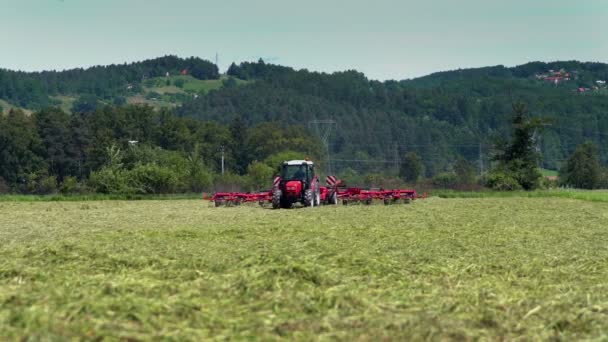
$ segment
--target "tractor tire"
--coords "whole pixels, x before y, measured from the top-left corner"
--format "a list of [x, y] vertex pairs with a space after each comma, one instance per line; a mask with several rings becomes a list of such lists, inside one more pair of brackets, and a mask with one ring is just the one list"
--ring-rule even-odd
[[281, 191], [279, 190], [275, 190], [272, 195], [272, 208], [274, 209], [278, 209], [282, 207], [281, 195], [282, 195]]
[[329, 204], [332, 205], [337, 205], [338, 203], [337, 193], [335, 192], [333, 192], [329, 198]]
[[315, 203], [315, 198], [314, 194], [311, 189], [306, 189], [304, 195], [304, 206], [309, 207], [313, 207]]

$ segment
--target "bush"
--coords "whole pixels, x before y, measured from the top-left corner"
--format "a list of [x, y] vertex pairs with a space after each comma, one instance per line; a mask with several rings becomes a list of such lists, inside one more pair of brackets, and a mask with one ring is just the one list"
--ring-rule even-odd
[[174, 81], [174, 85], [179, 88], [183, 88], [185, 83], [185, 81], [183, 79], [179, 78]]
[[255, 161], [249, 165], [247, 169], [247, 174], [249, 178], [249, 186], [251, 190], [256, 190], [267, 189], [271, 188], [271, 180], [273, 176], [274, 169], [262, 162]]
[[213, 182], [213, 175], [207, 170], [202, 168], [189, 175], [188, 176], [189, 190], [195, 192], [200, 192], [210, 190], [212, 186]]
[[43, 177], [38, 180], [37, 193], [42, 194], [52, 194], [57, 192], [58, 187], [57, 178], [54, 176], [45, 176], [47, 177]]
[[447, 189], [455, 188], [459, 183], [459, 178], [455, 173], [451, 172], [443, 172], [445, 173], [440, 173], [436, 175], [432, 178], [432, 184], [436, 187]]
[[557, 180], [550, 179], [544, 176], [541, 182], [541, 188], [544, 189], [554, 189], [559, 187], [559, 181]]
[[227, 173], [223, 175], [218, 175], [214, 180], [214, 191], [223, 192], [234, 192], [243, 191], [243, 189], [247, 188], [248, 184], [248, 178], [245, 176], [241, 176], [234, 174]]
[[81, 183], [77, 181], [79, 180], [75, 177], [69, 176], [65, 178], [64, 179], [59, 189], [59, 191], [63, 194], [79, 194], [86, 193], [87, 191], [86, 187]]
[[475, 170], [474, 165], [470, 162], [461, 158], [456, 161], [454, 165], [454, 172], [456, 177], [456, 181], [457, 185], [471, 185], [476, 183]]
[[105, 167], [100, 170], [92, 172], [89, 178], [89, 184], [96, 192], [108, 194], [131, 194], [137, 192], [129, 184], [127, 171], [120, 169]]
[[522, 188], [519, 182], [513, 177], [507, 173], [499, 171], [493, 171], [488, 175], [487, 182], [487, 186], [495, 190], [504, 191], [508, 191], [521, 190]]
[[363, 182], [360, 175], [354, 169], [350, 168], [346, 168], [339, 176], [339, 178], [342, 182], [343, 185], [352, 186], [357, 185], [363, 183]]
[[136, 166], [134, 169], [128, 172], [128, 180], [131, 187], [142, 193], [149, 194], [172, 193], [177, 191], [180, 186], [180, 182], [175, 172], [166, 167], [159, 166], [155, 164], [145, 164]]

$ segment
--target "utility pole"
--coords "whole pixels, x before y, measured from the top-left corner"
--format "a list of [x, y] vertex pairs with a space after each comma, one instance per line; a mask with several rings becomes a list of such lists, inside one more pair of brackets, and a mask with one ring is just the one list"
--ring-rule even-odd
[[309, 130], [314, 127], [314, 132], [318, 135], [326, 149], [327, 157], [327, 175], [332, 175], [331, 163], [330, 148], [329, 140], [332, 129], [337, 129], [337, 122], [331, 119], [326, 120], [313, 120], [309, 121], [308, 126]]
[[482, 150], [482, 144], [483, 143], [479, 142], [479, 162], [480, 172], [480, 176], [483, 177], [484, 169], [483, 157]]
[[396, 172], [397, 176], [399, 173], [399, 148], [397, 143], [395, 143], [394, 146], [394, 165]]
[[224, 164], [225, 158], [225, 149], [224, 145], [221, 145], [220, 149], [221, 155], [221, 174], [224, 175], [225, 168]]

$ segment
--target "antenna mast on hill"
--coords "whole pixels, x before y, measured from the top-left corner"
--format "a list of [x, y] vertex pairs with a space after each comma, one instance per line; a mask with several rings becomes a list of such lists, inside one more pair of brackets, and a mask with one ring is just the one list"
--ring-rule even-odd
[[308, 122], [308, 128], [314, 132], [320, 139], [326, 150], [327, 156], [327, 175], [332, 175], [331, 164], [330, 149], [329, 140], [332, 130], [337, 130], [337, 124], [335, 120], [329, 119], [324, 120], [312, 120]]

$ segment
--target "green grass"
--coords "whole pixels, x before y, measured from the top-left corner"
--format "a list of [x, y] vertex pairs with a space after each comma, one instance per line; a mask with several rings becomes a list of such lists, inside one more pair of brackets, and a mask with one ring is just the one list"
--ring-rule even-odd
[[21, 109], [25, 114], [30, 115], [31, 115], [33, 111], [23, 108], [18, 107], [11, 104], [4, 100], [0, 99], [0, 107], [2, 107], [2, 112], [0, 112], [0, 114], [4, 114], [8, 113], [11, 109]]
[[82, 201], [96, 201], [119, 200], [166, 200], [189, 199], [198, 199], [202, 198], [203, 194], [193, 193], [189, 193], [185, 194], [167, 194], [153, 195], [131, 194], [63, 194], [41, 195], [18, 195], [10, 194], [0, 195], [0, 202], [33, 202]]
[[541, 172], [544, 177], [554, 177], [559, 176], [559, 171], [556, 170], [542, 169], [541, 168]]
[[75, 101], [77, 100], [77, 98], [73, 96], [66, 96], [60, 95], [62, 96], [55, 96], [51, 97], [51, 98], [60, 102], [59, 108], [60, 108], [65, 112], [70, 114]]
[[79, 338], [205, 340], [213, 339], [304, 340], [328, 339], [349, 340], [489, 340], [608, 339], [608, 229], [608, 203], [555, 198], [497, 198], [445, 199], [434, 197], [408, 205], [343, 206], [270, 211], [256, 206], [214, 208], [202, 200], [50, 202], [0, 202], [0, 339], [62, 340]]
[[573, 189], [569, 190], [563, 189], [555, 189], [551, 190], [523, 191], [474, 191], [468, 192], [464, 191], [442, 190], [435, 190], [431, 192], [431, 195], [443, 198], [504, 198], [508, 197], [541, 198], [553, 197], [558, 198], [603, 202], [608, 202], [608, 190], [579, 190]]
[[[220, 89], [223, 85], [223, 81], [227, 79], [227, 77], [223, 75], [220, 79], [214, 80], [200, 80], [188, 75], [174, 75], [176, 76], [153, 78], [147, 82], [156, 84], [152, 87], [146, 87], [146, 91], [153, 91], [161, 94], [190, 92], [195, 93], [206, 93], [212, 90]], [[174, 85], [177, 80], [183, 81], [183, 87], [179, 88]], [[247, 81], [236, 79], [237, 84], [240, 85], [248, 83]], [[169, 81], [170, 85], [166, 85], [167, 80]]]

